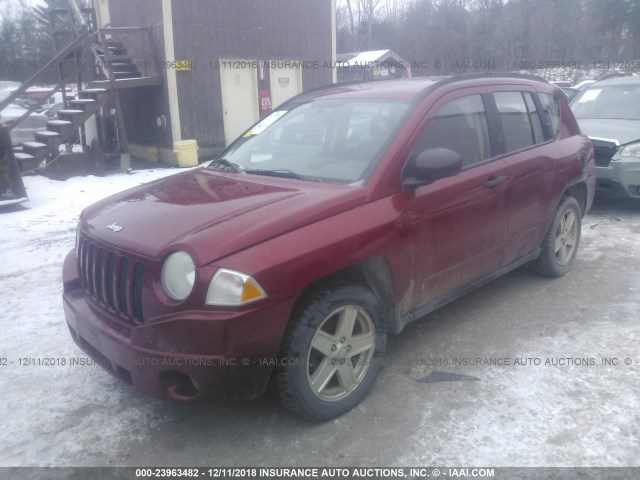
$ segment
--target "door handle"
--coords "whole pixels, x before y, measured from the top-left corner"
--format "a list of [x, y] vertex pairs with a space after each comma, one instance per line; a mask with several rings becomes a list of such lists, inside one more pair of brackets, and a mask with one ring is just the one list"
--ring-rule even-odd
[[502, 184], [505, 182], [506, 178], [505, 176], [499, 176], [497, 177], [492, 177], [488, 180], [484, 182], [483, 187], [488, 189], [493, 188]]

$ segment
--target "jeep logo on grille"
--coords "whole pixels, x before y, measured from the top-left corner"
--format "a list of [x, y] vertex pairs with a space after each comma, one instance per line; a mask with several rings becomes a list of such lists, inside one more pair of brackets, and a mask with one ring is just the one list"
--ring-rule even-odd
[[115, 223], [111, 223], [113, 224], [108, 225], [107, 228], [115, 233], [116, 233], [122, 230], [123, 228], [123, 227]]

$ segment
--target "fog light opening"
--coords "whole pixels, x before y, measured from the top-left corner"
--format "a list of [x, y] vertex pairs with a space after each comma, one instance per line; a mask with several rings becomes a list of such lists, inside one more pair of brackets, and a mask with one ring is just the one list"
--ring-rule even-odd
[[164, 371], [157, 377], [160, 384], [167, 392], [171, 398], [182, 400], [194, 399], [199, 395], [200, 391], [196, 382], [187, 375], [181, 372], [175, 371]]

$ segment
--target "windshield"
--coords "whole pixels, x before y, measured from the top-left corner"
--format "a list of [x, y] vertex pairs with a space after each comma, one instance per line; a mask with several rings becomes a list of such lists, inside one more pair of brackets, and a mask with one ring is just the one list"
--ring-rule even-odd
[[589, 88], [576, 97], [571, 104], [572, 111], [577, 119], [619, 119], [640, 120], [640, 84], [635, 85], [613, 85], [600, 87], [596, 86]]
[[375, 166], [377, 155], [391, 135], [408, 108], [408, 102], [398, 101], [341, 100], [319, 100], [303, 104], [286, 106], [287, 110], [279, 110], [272, 113], [253, 127], [210, 164], [211, 168], [223, 168], [228, 171], [231, 166], [249, 173], [339, 183], [353, 183], [366, 179]]

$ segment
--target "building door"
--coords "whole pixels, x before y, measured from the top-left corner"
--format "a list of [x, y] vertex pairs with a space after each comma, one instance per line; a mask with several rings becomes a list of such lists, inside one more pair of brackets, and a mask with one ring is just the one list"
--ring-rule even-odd
[[272, 61], [270, 70], [269, 68], [272, 103], [274, 109], [292, 97], [302, 92], [302, 84], [301, 71], [299, 67], [287, 65], [288, 62]]
[[257, 76], [255, 62], [244, 60], [220, 60], [220, 74], [224, 127], [225, 145], [229, 145], [249, 127], [258, 120], [258, 99]]

